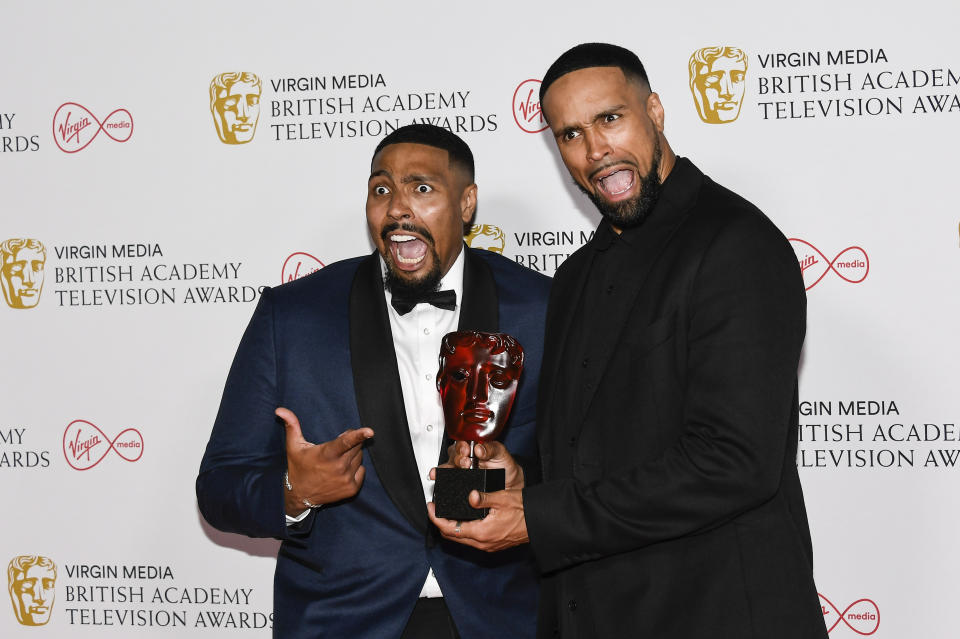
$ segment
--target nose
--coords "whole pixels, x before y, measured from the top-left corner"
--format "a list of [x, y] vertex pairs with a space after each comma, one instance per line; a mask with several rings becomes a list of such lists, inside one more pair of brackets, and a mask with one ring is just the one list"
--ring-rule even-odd
[[30, 287], [34, 286], [37, 277], [36, 273], [33, 268], [29, 267], [23, 269], [23, 281], [24, 285]]
[[403, 220], [413, 217], [413, 215], [406, 198], [402, 192], [395, 192], [391, 195], [387, 213], [388, 217], [394, 220]]
[[733, 96], [732, 83], [729, 74], [724, 73], [721, 78], [719, 85], [719, 96], [725, 98], [729, 98]]
[[595, 162], [602, 160], [606, 155], [610, 154], [611, 150], [608, 140], [602, 131], [591, 128], [584, 132], [584, 140], [587, 157], [590, 161]]
[[487, 387], [488, 389], [488, 375], [481, 371], [477, 370], [475, 375], [471, 377], [468, 390], [469, 396], [475, 403], [485, 403], [488, 398]]
[[248, 119], [249, 115], [249, 108], [247, 104], [246, 99], [242, 98], [237, 102], [237, 110], [238, 118], [242, 120]]

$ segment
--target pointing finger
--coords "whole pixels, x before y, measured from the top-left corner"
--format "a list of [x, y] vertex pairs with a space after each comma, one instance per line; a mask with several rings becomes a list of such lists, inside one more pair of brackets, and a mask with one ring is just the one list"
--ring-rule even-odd
[[338, 437], [335, 441], [335, 451], [341, 455], [347, 452], [361, 444], [366, 440], [373, 437], [374, 431], [369, 428], [361, 428], [359, 429], [349, 430]]

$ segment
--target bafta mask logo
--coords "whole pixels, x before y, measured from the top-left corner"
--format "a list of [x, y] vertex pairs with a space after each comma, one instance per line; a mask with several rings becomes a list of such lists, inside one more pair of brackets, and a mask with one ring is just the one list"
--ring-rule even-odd
[[44, 281], [44, 269], [46, 258], [46, 251], [44, 246], [39, 240], [27, 238], [12, 238], [0, 243], [0, 281], [6, 302], [11, 308], [28, 309], [38, 305]]
[[748, 63], [746, 54], [740, 49], [733, 47], [705, 47], [694, 52], [689, 61], [689, 78], [690, 88], [700, 117], [704, 122], [712, 124], [721, 124], [735, 121], [739, 115], [745, 92], [745, 79]]
[[472, 225], [468, 234], [465, 239], [468, 246], [477, 249], [484, 249], [502, 255], [505, 247], [505, 236], [503, 231], [499, 227], [487, 224], [481, 225]]
[[47, 557], [31, 555], [17, 556], [8, 564], [8, 587], [15, 614], [20, 624], [27, 626], [44, 626], [50, 619], [55, 597], [55, 585], [57, 577], [57, 568], [53, 561]]
[[210, 107], [219, 137], [225, 144], [245, 144], [252, 140], [255, 134], [260, 111], [261, 81], [257, 75], [249, 72], [225, 72], [214, 77], [210, 85]]

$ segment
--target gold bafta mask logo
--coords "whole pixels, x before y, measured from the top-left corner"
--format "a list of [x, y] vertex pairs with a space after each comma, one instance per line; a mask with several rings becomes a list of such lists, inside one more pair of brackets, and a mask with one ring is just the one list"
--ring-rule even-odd
[[465, 239], [466, 243], [472, 248], [479, 249], [485, 249], [502, 255], [505, 247], [505, 236], [502, 230], [496, 226], [487, 224], [481, 225], [472, 225], [468, 234]]
[[20, 624], [27, 626], [44, 626], [50, 619], [55, 597], [55, 584], [57, 577], [57, 568], [52, 560], [43, 556], [25, 555], [16, 557], [8, 564], [8, 587], [15, 614]]
[[745, 79], [748, 63], [746, 54], [740, 49], [733, 47], [705, 47], [694, 52], [689, 61], [689, 78], [690, 88], [700, 117], [705, 123], [720, 124], [735, 121], [739, 115], [745, 92]]
[[260, 111], [261, 81], [257, 75], [249, 72], [225, 72], [214, 77], [210, 85], [210, 108], [220, 140], [227, 144], [243, 144], [252, 140], [255, 134]]
[[11, 308], [24, 309], [32, 308], [38, 305], [44, 281], [44, 270], [46, 258], [46, 251], [44, 246], [39, 240], [27, 238], [12, 238], [0, 243], [0, 281], [6, 302]]

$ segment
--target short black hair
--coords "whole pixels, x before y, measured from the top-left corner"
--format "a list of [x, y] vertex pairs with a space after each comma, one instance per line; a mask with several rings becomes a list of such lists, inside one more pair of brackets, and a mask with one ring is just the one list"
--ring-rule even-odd
[[386, 147], [393, 144], [406, 143], [421, 144], [448, 151], [450, 163], [457, 166], [466, 172], [471, 183], [475, 180], [474, 157], [469, 147], [461, 138], [445, 128], [430, 124], [418, 123], [401, 127], [388, 134], [377, 146], [374, 152], [373, 157]]
[[571, 72], [586, 68], [601, 67], [616, 67], [620, 69], [628, 80], [640, 80], [648, 89], [650, 85], [648, 77], [642, 63], [636, 54], [625, 48], [615, 45], [604, 43], [582, 43], [568, 50], [559, 56], [549, 68], [543, 77], [539, 93], [541, 105], [548, 89], [557, 79]]

